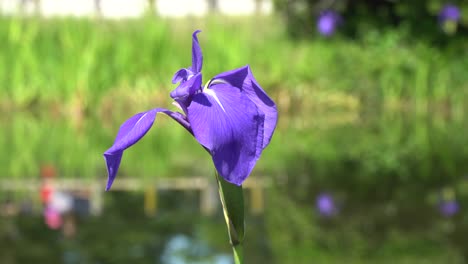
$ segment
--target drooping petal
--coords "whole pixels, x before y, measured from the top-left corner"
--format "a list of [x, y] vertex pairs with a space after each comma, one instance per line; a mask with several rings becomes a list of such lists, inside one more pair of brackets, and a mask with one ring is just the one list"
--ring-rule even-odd
[[210, 151], [216, 168], [220, 175], [227, 181], [240, 186], [244, 180], [248, 177], [260, 155], [262, 150], [264, 115], [250, 99], [239, 89], [234, 88], [230, 85], [226, 83], [219, 83], [206, 90], [202, 93], [195, 94], [188, 109], [188, 118], [194, 135], [198, 142]]
[[276, 127], [278, 117], [277, 108], [274, 102], [260, 86], [254, 77], [249, 66], [249, 65], [220, 74], [214, 77], [213, 80], [220, 79], [225, 81], [242, 91], [258, 108], [265, 116], [264, 131], [262, 148], [265, 148], [269, 143]]
[[201, 72], [203, 61], [203, 57], [200, 45], [197, 36], [197, 34], [201, 32], [201, 30], [196, 30], [192, 35], [192, 65], [191, 69], [194, 73], [198, 73]]
[[106, 163], [108, 174], [108, 180], [106, 190], [109, 190], [117, 174], [121, 161], [123, 151], [138, 142], [149, 130], [152, 126], [158, 112], [163, 112], [172, 118], [184, 127], [191, 133], [191, 129], [189, 124], [182, 114], [161, 108], [156, 109], [153, 109], [146, 112], [138, 113], [123, 123], [120, 128], [113, 145], [109, 149], [105, 151], [104, 156]]

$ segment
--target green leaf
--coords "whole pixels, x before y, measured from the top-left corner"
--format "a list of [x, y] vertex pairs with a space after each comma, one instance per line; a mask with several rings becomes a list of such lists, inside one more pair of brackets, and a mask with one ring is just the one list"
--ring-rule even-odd
[[242, 244], [244, 237], [244, 206], [243, 191], [242, 186], [238, 186], [230, 183], [226, 181], [221, 177], [220, 178], [216, 171], [216, 176], [218, 183], [220, 196], [223, 208], [225, 218], [228, 229], [231, 245], [235, 247]]

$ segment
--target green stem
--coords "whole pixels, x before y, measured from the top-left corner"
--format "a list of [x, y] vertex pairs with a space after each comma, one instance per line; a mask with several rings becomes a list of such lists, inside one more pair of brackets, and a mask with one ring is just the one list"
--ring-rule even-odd
[[236, 245], [238, 246], [232, 246], [234, 259], [235, 264], [243, 264], [243, 245], [241, 244]]

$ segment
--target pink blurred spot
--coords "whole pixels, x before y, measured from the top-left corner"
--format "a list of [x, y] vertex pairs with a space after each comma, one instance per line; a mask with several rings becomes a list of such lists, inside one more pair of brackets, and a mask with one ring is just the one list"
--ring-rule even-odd
[[63, 223], [62, 218], [59, 212], [49, 207], [47, 207], [44, 212], [44, 217], [46, 225], [51, 229], [59, 229], [62, 225]]

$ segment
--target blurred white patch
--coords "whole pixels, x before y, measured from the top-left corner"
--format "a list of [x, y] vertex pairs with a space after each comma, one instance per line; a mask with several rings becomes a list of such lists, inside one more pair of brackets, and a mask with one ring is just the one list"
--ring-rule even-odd
[[203, 16], [207, 14], [208, 10], [208, 2], [205, 0], [158, 0], [155, 7], [158, 14], [162, 16], [169, 17], [174, 17], [195, 16]]
[[94, 15], [95, 11], [95, 4], [94, 0], [82, 0], [78, 1], [74, 0], [40, 0], [39, 3], [39, 9], [41, 14], [45, 16], [90, 16]]
[[21, 14], [19, 13], [28, 14], [34, 14], [36, 10], [36, 6], [33, 0], [0, 0], [0, 10], [2, 14], [8, 15]]
[[60, 213], [61, 214], [71, 211], [73, 207], [73, 197], [69, 194], [63, 192], [55, 191], [54, 193], [53, 191], [49, 204], [50, 208]]
[[263, 14], [271, 14], [273, 11], [274, 5], [273, 7], [273, 2], [270, 0], [262, 0], [260, 6], [260, 12]]
[[101, 0], [100, 7], [102, 16], [108, 18], [136, 18], [142, 16], [148, 7], [148, 1], [146, 0]]
[[[99, 2], [101, 15], [105, 18], [113, 19], [128, 18], [136, 18], [142, 16], [149, 7], [149, 0], [42, 0], [0, 0], [0, 13], [7, 15], [23, 14], [28, 15], [39, 13], [45, 17], [58, 16], [94, 16], [98, 13], [97, 2]], [[210, 7], [209, 0], [155, 0], [155, 9], [157, 14], [164, 17], [181, 17], [192, 16], [201, 17], [209, 14]], [[215, 4], [216, 8], [221, 14], [230, 15], [251, 15], [257, 12], [261, 14], [270, 14], [273, 10], [273, 0], [217, 0]]]
[[230, 0], [218, 0], [218, 7], [221, 13], [231, 15], [246, 15], [255, 13], [256, 7], [256, 5], [255, 0], [240, 0], [236, 1]]

